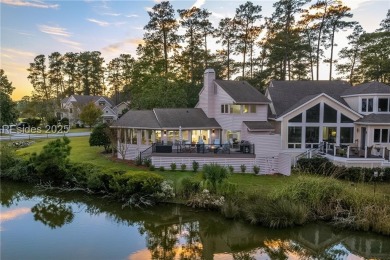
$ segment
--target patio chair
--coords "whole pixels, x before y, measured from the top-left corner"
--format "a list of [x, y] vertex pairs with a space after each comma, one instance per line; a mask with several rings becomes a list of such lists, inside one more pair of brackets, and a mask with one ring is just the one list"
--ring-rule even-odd
[[223, 144], [221, 150], [220, 148], [221, 153], [230, 153], [230, 145], [227, 141], [227, 143]]

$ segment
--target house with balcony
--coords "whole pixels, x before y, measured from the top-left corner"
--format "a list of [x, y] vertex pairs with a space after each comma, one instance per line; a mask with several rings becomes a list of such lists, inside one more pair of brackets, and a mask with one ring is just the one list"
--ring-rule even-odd
[[81, 125], [84, 123], [79, 119], [79, 115], [85, 105], [91, 102], [93, 102], [97, 107], [101, 109], [103, 113], [102, 116], [102, 122], [111, 123], [118, 119], [118, 109], [116, 109], [112, 102], [108, 97], [102, 96], [78, 95], [72, 95], [61, 100], [61, 106], [60, 110], [56, 112], [56, 117], [60, 120], [63, 118], [69, 118], [69, 124], [72, 126], [77, 125], [75, 124]]
[[303, 156], [309, 157], [318, 154], [328, 157], [336, 163], [348, 166], [388, 166], [390, 143], [390, 86], [377, 82], [366, 83], [353, 87], [343, 81], [272, 81], [266, 92], [266, 96], [270, 101], [270, 118], [274, 123], [276, 133], [280, 131], [281, 139], [281, 148], [284, 153], [289, 153], [294, 159]]
[[199, 94], [199, 101], [195, 108], [161, 109], [129, 111], [116, 121], [111, 127], [117, 131], [118, 141], [118, 158], [133, 160], [137, 158], [151, 158], [152, 164], [158, 167], [162, 166], [169, 168], [171, 163], [176, 163], [178, 167], [184, 163], [191, 170], [193, 160], [201, 165], [209, 163], [216, 163], [227, 166], [233, 166], [238, 173], [242, 164], [246, 165], [248, 172], [252, 172], [254, 165], [259, 166], [262, 174], [275, 173], [290, 174], [291, 160], [289, 155], [281, 153], [281, 135], [275, 132], [275, 128], [268, 119], [268, 108], [271, 101], [245, 81], [236, 81], [216, 80], [214, 69], [207, 69], [204, 74], [204, 85]]

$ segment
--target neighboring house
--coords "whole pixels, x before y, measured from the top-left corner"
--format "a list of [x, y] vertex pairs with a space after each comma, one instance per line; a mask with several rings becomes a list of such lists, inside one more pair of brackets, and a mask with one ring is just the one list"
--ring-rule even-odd
[[168, 168], [173, 161], [176, 165], [187, 164], [187, 169], [191, 169], [194, 160], [199, 162], [201, 166], [206, 163], [213, 162], [234, 167], [236, 171], [241, 171], [240, 166], [245, 163], [248, 172], [252, 172], [254, 165], [260, 166], [261, 173], [273, 173], [277, 172], [290, 175], [291, 157], [281, 153], [280, 140], [280, 135], [275, 133], [275, 129], [268, 120], [268, 107], [271, 101], [245, 81], [230, 81], [216, 80], [214, 69], [207, 69], [204, 75], [204, 85], [199, 95], [199, 101], [195, 108], [189, 109], [155, 109], [147, 111], [129, 111], [114, 123], [112, 127], [118, 129], [118, 158], [135, 159], [139, 156], [151, 158], [152, 162], [156, 167], [163, 166]]
[[270, 111], [277, 132], [281, 133], [281, 145], [283, 152], [294, 156], [305, 155], [309, 153], [326, 152], [328, 157], [335, 161], [345, 165], [383, 166], [389, 158], [388, 151], [390, 147], [390, 86], [377, 82], [367, 83], [352, 87], [347, 82], [341, 81], [272, 81], [266, 92], [266, 97], [271, 100]]
[[120, 117], [128, 111], [130, 106], [130, 102], [125, 101], [120, 103], [114, 107], [113, 108], [113, 109], [118, 116], [118, 118]]
[[69, 119], [69, 125], [83, 124], [79, 117], [79, 115], [85, 105], [92, 102], [103, 111], [102, 122], [111, 123], [117, 120], [118, 116], [116, 111], [114, 108], [113, 103], [108, 97], [102, 96], [77, 95], [72, 95], [61, 100], [61, 110], [57, 114], [57, 118], [61, 119], [65, 117]]

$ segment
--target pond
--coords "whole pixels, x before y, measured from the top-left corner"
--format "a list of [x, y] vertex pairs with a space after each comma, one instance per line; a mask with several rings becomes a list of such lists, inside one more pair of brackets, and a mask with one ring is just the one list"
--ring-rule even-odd
[[247, 224], [240, 221], [226, 220], [216, 213], [193, 209], [183, 206], [164, 204], [151, 208], [140, 209], [122, 208], [121, 204], [105, 199], [78, 193], [39, 192], [31, 186], [6, 182], [1, 183], [1, 259], [208, 259], [362, 259], [366, 258], [377, 259], [390, 259], [390, 238], [365, 232], [342, 231], [325, 224], [317, 223], [289, 229], [273, 230]]

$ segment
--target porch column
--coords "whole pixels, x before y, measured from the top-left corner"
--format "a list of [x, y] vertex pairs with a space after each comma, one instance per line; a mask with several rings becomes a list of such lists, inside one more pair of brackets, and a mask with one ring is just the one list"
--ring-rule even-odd
[[365, 158], [367, 158], [367, 146], [365, 146]]
[[347, 158], [349, 158], [350, 154], [350, 146], [347, 146]]

